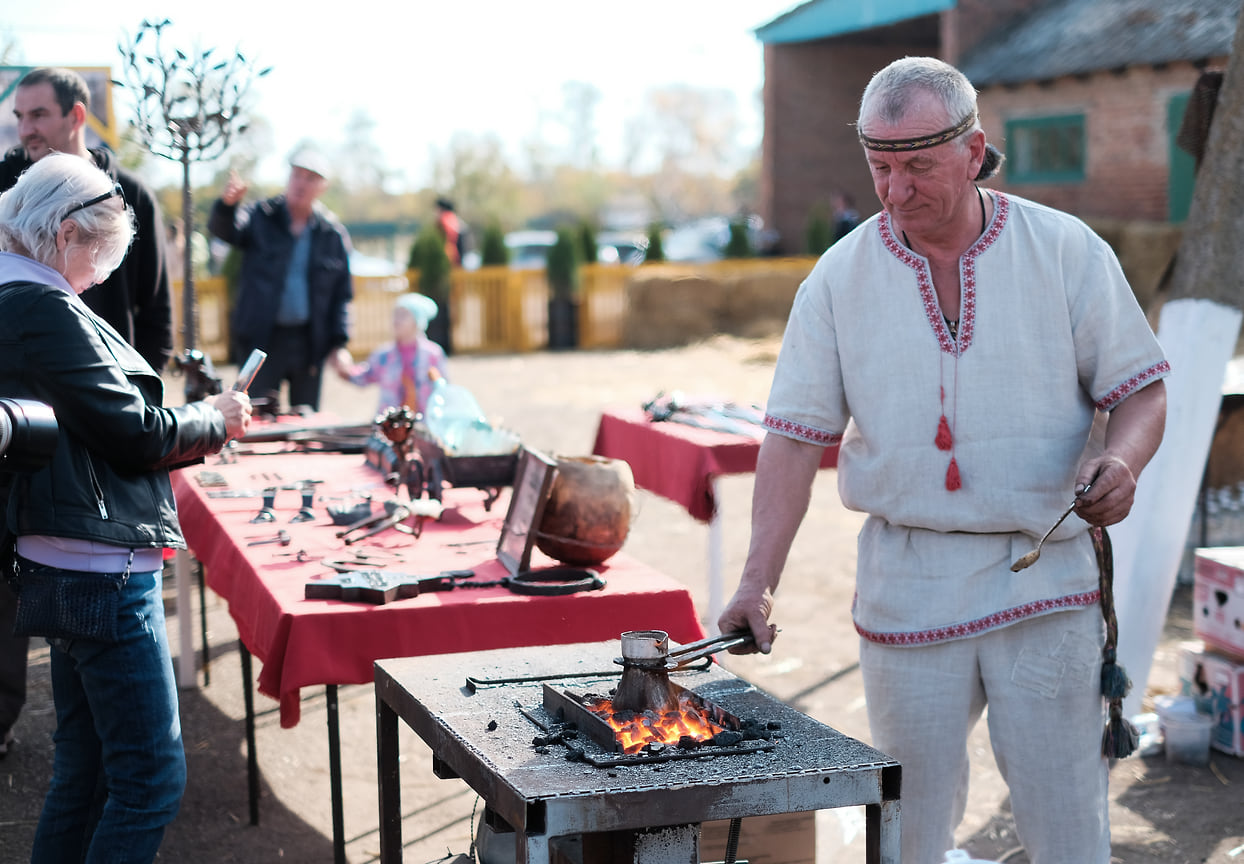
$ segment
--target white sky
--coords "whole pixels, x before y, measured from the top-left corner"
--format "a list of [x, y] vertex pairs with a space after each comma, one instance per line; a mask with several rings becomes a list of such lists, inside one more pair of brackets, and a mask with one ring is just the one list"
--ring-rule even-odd
[[[563, 81], [589, 81], [603, 92], [596, 119], [602, 158], [615, 162], [620, 151], [621, 121], [635, 113], [647, 88], [672, 84], [734, 91], [744, 125], [742, 148], [755, 147], [761, 136], [759, 94], [763, 81], [762, 47], [751, 31], [797, 4], [797, 0], [629, 0], [620, 4], [593, 0], [364, 0], [341, 4], [313, 3], [292, 4], [273, 0], [214, 0], [208, 3], [155, 3], [145, 0], [14, 2], [0, 11], [0, 41], [16, 42], [16, 64], [113, 67], [113, 78], [123, 78], [117, 45], [123, 35], [135, 33], [143, 18], [172, 20], [164, 35], [169, 48], [240, 50], [247, 58], [275, 69], [257, 85], [256, 111], [273, 125], [276, 152], [259, 167], [260, 179], [282, 182], [287, 154], [302, 137], [313, 137], [334, 148], [345, 140], [347, 123], [359, 107], [369, 112], [390, 168], [403, 172], [414, 185], [426, 184], [429, 153], [457, 131], [499, 134], [514, 154], [537, 126], [539, 116], [561, 110]], [[129, 119], [123, 93], [113, 89], [120, 119]]]

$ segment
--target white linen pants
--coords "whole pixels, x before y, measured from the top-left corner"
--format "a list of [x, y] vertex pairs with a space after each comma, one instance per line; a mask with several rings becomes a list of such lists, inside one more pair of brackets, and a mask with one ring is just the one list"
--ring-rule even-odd
[[1018, 834], [1033, 864], [1109, 864], [1108, 763], [1100, 752], [1106, 714], [1099, 686], [1104, 627], [1099, 605], [1043, 615], [969, 638], [917, 647], [892, 647], [861, 640], [861, 665], [873, 745], [901, 763], [901, 828], [903, 864], [939, 864], [954, 845], [954, 833], [965, 812], [969, 777], [968, 736], [988, 705], [987, 724], [996, 764], [1009, 788]]

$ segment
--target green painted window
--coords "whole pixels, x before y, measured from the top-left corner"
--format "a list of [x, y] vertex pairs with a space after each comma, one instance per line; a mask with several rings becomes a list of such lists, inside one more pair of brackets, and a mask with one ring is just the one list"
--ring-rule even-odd
[[1193, 156], [1178, 146], [1177, 138], [1190, 98], [1190, 93], [1183, 93], [1172, 96], [1168, 103], [1169, 164], [1168, 189], [1168, 219], [1175, 224], [1187, 220], [1195, 184], [1196, 163]]
[[1012, 183], [1067, 183], [1083, 181], [1085, 174], [1086, 148], [1084, 115], [1083, 114], [1009, 119], [1005, 126], [1007, 180]]

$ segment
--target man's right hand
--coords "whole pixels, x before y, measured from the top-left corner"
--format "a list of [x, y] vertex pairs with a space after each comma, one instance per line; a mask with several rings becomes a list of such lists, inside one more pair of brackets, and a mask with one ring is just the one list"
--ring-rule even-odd
[[236, 206], [242, 199], [248, 189], [248, 185], [240, 176], [236, 171], [231, 171], [221, 196], [222, 202], [228, 206]]
[[720, 616], [718, 623], [719, 632], [728, 633], [746, 629], [753, 633], [754, 641], [730, 648], [728, 652], [737, 654], [754, 653], [769, 653], [777, 632], [776, 625], [770, 624], [769, 619], [773, 611], [774, 599], [772, 592], [766, 587], [758, 591], [744, 580]]

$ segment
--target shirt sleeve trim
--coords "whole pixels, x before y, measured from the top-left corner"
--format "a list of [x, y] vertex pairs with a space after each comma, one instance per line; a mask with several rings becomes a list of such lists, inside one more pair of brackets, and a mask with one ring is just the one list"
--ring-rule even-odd
[[1126, 398], [1159, 378], [1170, 374], [1171, 368], [1168, 361], [1164, 360], [1130, 378], [1115, 388], [1102, 399], [1095, 403], [1096, 408], [1102, 411], [1109, 412]]
[[827, 446], [831, 446], [840, 443], [843, 437], [842, 433], [832, 433], [809, 426], [766, 414], [764, 420], [763, 425], [768, 429], [788, 437], [811, 443]]

